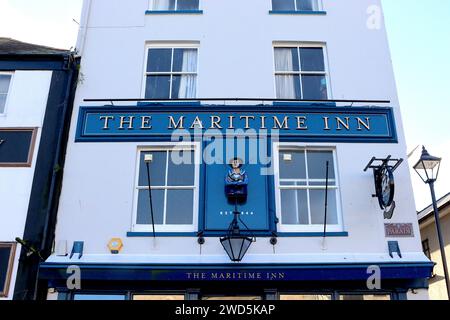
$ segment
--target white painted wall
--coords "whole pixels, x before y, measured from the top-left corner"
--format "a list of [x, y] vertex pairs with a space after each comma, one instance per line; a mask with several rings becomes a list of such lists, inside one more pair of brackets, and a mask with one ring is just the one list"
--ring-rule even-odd
[[[145, 60], [145, 44], [150, 41], [200, 41], [199, 58], [198, 97], [264, 97], [275, 98], [273, 41], [325, 42], [327, 47], [333, 99], [389, 99], [394, 107], [399, 139], [399, 144], [336, 144], [340, 178], [345, 230], [349, 232], [349, 238], [328, 238], [326, 251], [322, 251], [322, 240], [318, 238], [280, 238], [274, 254], [268, 239], [260, 239], [251, 248], [244, 262], [269, 262], [358, 261], [372, 262], [389, 261], [426, 261], [421, 248], [410, 177], [407, 162], [396, 171], [397, 192], [396, 197], [397, 209], [392, 222], [413, 223], [417, 237], [398, 239], [405, 259], [390, 259], [384, 233], [383, 216], [376, 199], [370, 197], [374, 192], [372, 173], [362, 171], [372, 156], [383, 157], [389, 155], [406, 158], [406, 145], [384, 23], [379, 30], [367, 29], [367, 8], [374, 4], [380, 5], [380, 0], [324, 0], [325, 16], [307, 15], [269, 15], [271, 0], [229, 0], [201, 1], [202, 15], [144, 15], [150, 1], [93, 0], [90, 15], [85, 11], [82, 25], [86, 26], [89, 17], [81, 68], [84, 81], [78, 86], [72, 123], [56, 236], [58, 240], [68, 240], [70, 250], [73, 241], [85, 241], [85, 254], [83, 261], [135, 262], [154, 261], [230, 262], [217, 239], [208, 238], [201, 255], [195, 238], [159, 238], [155, 241], [148, 238], [127, 238], [126, 233], [131, 230], [133, 191], [135, 172], [136, 148], [146, 143], [74, 143], [78, 112], [78, 108], [86, 98], [142, 98], [142, 85]], [[108, 241], [114, 237], [123, 238], [125, 247], [121, 255], [111, 256], [107, 248]], [[61, 261], [66, 258], [51, 257], [51, 261]]]
[[[5, 115], [0, 116], [0, 128], [20, 128], [27, 127], [38, 128], [36, 143], [33, 156], [32, 166], [29, 168], [0, 168], [0, 242], [14, 242], [16, 237], [23, 237], [36, 162], [39, 146], [41, 131], [47, 103], [52, 74], [52, 71], [16, 71], [13, 76], [11, 88], [7, 100], [7, 107]], [[10, 291], [8, 299], [12, 299], [20, 251], [20, 245], [18, 245], [15, 260]]]

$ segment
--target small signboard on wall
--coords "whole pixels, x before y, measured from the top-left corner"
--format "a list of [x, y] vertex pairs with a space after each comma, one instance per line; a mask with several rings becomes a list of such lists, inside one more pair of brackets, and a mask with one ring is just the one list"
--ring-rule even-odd
[[36, 128], [18, 128], [10, 129], [0, 128], [0, 167], [30, 167], [32, 163], [33, 154], [37, 130]]
[[392, 223], [390, 224], [385, 224], [385, 231], [386, 237], [414, 237], [413, 223]]

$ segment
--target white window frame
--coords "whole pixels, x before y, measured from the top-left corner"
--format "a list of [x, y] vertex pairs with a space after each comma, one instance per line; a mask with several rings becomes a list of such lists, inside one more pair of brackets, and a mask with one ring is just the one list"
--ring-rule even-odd
[[[146, 92], [147, 76], [152, 75], [169, 75], [171, 78], [169, 90], [169, 98], [166, 100], [172, 100], [172, 80], [173, 76], [192, 75], [196, 75], [196, 89], [195, 96], [191, 99], [195, 100], [198, 95], [199, 85], [199, 63], [200, 49], [198, 43], [153, 43], [151, 44], [146, 44], [145, 49], [144, 72], [141, 93], [141, 98], [145, 99]], [[197, 70], [194, 72], [173, 72], [173, 63], [174, 49], [197, 49]], [[148, 64], [148, 57], [150, 49], [172, 49], [171, 70], [170, 72], [147, 72]]]
[[[300, 75], [301, 99], [303, 99], [304, 95], [303, 84], [302, 79], [302, 75], [325, 75], [327, 83], [327, 94], [328, 100], [333, 100], [331, 85], [331, 80], [330, 76], [328, 58], [327, 45], [323, 43], [292, 42], [273, 42], [273, 67], [274, 75], [273, 79], [274, 85], [274, 97], [279, 98], [277, 95], [276, 76], [279, 75]], [[292, 48], [296, 47], [298, 51], [299, 61], [299, 71], [276, 71], [275, 50], [277, 48]], [[300, 48], [323, 48], [324, 64], [324, 71], [301, 71], [301, 61]]]
[[[149, 0], [149, 11], [159, 11], [154, 9], [153, 10], [154, 2], [155, 0]], [[167, 11], [178, 11], [178, 1], [180, 0], [175, 0], [175, 6], [174, 10], [171, 10], [167, 9]], [[192, 11], [201, 10], [201, 4], [202, 0], [199, 0], [199, 4], [198, 8]], [[322, 0], [318, 0], [320, 1]]]
[[[276, 215], [279, 220], [278, 229], [279, 232], [323, 232], [324, 228], [324, 224], [316, 225], [284, 225], [282, 217], [281, 193], [281, 189], [302, 189], [309, 190], [314, 189], [314, 187], [308, 186], [288, 186], [280, 187], [279, 157], [280, 151], [287, 150], [301, 150], [324, 151], [329, 151], [333, 153], [335, 178], [336, 182], [335, 186], [329, 186], [329, 189], [336, 190], [337, 225], [333, 225], [327, 224], [327, 232], [343, 232], [343, 221], [341, 197], [341, 190], [338, 167], [337, 150], [336, 145], [325, 145], [317, 144], [313, 145], [293, 142], [293, 143], [277, 142], [273, 144], [273, 159], [275, 171], [275, 179]], [[308, 195], [308, 206], [309, 216], [311, 219], [311, 207], [309, 201], [309, 192]], [[322, 187], [316, 187], [316, 189], [324, 190], [326, 188]], [[308, 172], [306, 172], [306, 177], [308, 181]], [[308, 164], [306, 159], [306, 168], [308, 168]]]
[[[324, 6], [323, 5], [323, 1], [321, 0], [317, 0], [318, 6], [317, 10], [312, 10], [307, 12], [310, 12], [323, 11]], [[305, 11], [303, 10], [299, 10], [297, 7], [297, 0], [292, 0], [294, 3], [294, 9], [295, 7], [294, 11], [298, 12], [299, 11]], [[272, 9], [274, 12], [273, 7], [273, 1], [275, 0], [271, 0], [272, 4]]]
[[[0, 112], [0, 116], [6, 116], [8, 107], [8, 104], [9, 98], [11, 91], [14, 78], [14, 72], [4, 72], [0, 71], [0, 75], [7, 75], [11, 77], [8, 89], [7, 93], [6, 91], [6, 95], [5, 105], [3, 111], [4, 112]], [[1, 94], [5, 94], [5, 93], [0, 93]]]
[[[199, 212], [199, 193], [200, 171], [200, 155], [201, 157], [200, 143], [185, 143], [155, 142], [142, 145], [137, 148], [136, 169], [135, 175], [134, 190], [133, 212], [132, 217], [132, 232], [152, 232], [153, 230], [152, 225], [145, 225], [137, 224], [138, 198], [140, 190], [148, 190], [148, 187], [139, 187], [140, 159], [141, 152], [156, 151], [169, 151], [175, 149], [176, 151], [185, 150], [194, 151], [195, 177], [193, 186], [172, 187], [162, 186], [155, 186], [150, 189], [155, 190], [194, 190], [193, 209], [193, 224], [187, 225], [161, 225], [155, 224], [155, 231], [162, 233], [173, 232], [177, 233], [184, 232], [198, 232]], [[164, 202], [164, 216], [165, 218], [167, 207], [167, 194], [166, 192]], [[166, 178], [167, 180], [168, 169], [168, 165], [166, 168]]]

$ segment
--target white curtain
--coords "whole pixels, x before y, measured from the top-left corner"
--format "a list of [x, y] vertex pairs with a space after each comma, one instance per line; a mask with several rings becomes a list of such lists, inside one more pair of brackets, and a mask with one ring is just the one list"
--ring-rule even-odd
[[[295, 86], [295, 75], [277, 75], [276, 80], [277, 98], [284, 99], [296, 99]], [[293, 63], [292, 48], [275, 48], [275, 67], [276, 71], [293, 71]]]
[[175, 9], [174, 6], [174, 4], [175, 0], [153, 0], [153, 10], [171, 10]]
[[[180, 98], [195, 98], [196, 94], [196, 90], [197, 76], [195, 75], [183, 75], [181, 78], [179, 91], [177, 96]], [[183, 52], [182, 72], [192, 72], [197, 73], [197, 49], [185, 49]]]

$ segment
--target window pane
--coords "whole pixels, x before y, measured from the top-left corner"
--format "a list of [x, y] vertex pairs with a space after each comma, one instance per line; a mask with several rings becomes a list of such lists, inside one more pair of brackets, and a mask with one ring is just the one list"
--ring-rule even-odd
[[147, 70], [149, 72], [171, 72], [172, 56], [172, 49], [149, 49], [148, 57]]
[[333, 153], [329, 151], [313, 151], [307, 150], [308, 166], [308, 175], [309, 179], [319, 179], [326, 180], [326, 162], [329, 161], [329, 179], [335, 179]]
[[125, 300], [125, 296], [123, 295], [91, 295], [77, 294], [74, 296], [74, 300], [79, 301], [93, 301], [112, 300]]
[[341, 300], [391, 300], [391, 299], [390, 295], [340, 295], [339, 298]]
[[139, 186], [148, 186], [148, 181], [147, 168], [146, 164], [144, 160], [146, 154], [151, 154], [153, 157], [153, 159], [149, 166], [151, 185], [154, 186], [165, 186], [166, 184], [165, 180], [166, 172], [167, 156], [167, 152], [163, 151], [150, 151], [148, 152], [141, 152], [140, 159]]
[[328, 100], [327, 88], [326, 77], [323, 75], [302, 75], [303, 93], [303, 98], [308, 100]]
[[153, 10], [175, 10], [175, 0], [153, 0]]
[[179, 225], [188, 225], [193, 224], [193, 198], [194, 190], [168, 190], [167, 207], [166, 220], [166, 224]]
[[299, 71], [299, 64], [298, 49], [296, 48], [275, 48], [275, 70], [278, 71]]
[[318, 6], [318, 0], [296, 0], [297, 2], [297, 10], [304, 11], [316, 11], [319, 9]]
[[307, 190], [281, 190], [282, 224], [288, 225], [301, 224], [309, 224], [307, 194]]
[[195, 182], [195, 174], [194, 151], [182, 151], [174, 151], [170, 153], [169, 162], [168, 181], [167, 186], [194, 186]]
[[175, 72], [197, 72], [197, 49], [174, 49], [174, 53], [173, 70]]
[[273, 8], [274, 12], [276, 10], [288, 10], [292, 11], [296, 9], [295, 8], [294, 0], [272, 0]]
[[0, 94], [4, 94], [8, 93], [11, 77], [10, 75], [0, 75]]
[[[137, 225], [151, 225], [152, 221], [151, 216], [150, 203], [149, 194], [148, 190], [139, 190], [137, 210]], [[152, 200], [154, 220], [155, 224], [163, 225], [164, 209], [164, 198], [165, 190], [151, 190], [152, 194]]]
[[147, 76], [146, 89], [146, 93], [145, 97], [148, 99], [169, 99], [170, 97], [170, 76], [168, 75], [166, 76]]
[[300, 56], [302, 71], [325, 71], [324, 59], [323, 48], [300, 48]]
[[306, 179], [305, 151], [297, 151], [291, 150], [293, 151], [281, 151], [279, 161], [280, 165], [280, 179]]
[[297, 295], [282, 295], [284, 294], [280, 295], [280, 300], [302, 301], [313, 301], [324, 300], [329, 301], [327, 300], [332, 300], [330, 295], [303, 295], [305, 294]]
[[173, 76], [172, 83], [172, 94], [171, 98], [174, 99], [181, 98], [179, 99], [186, 98], [196, 98], [196, 93], [197, 75], [184, 75], [182, 76]]
[[142, 301], [146, 301], [163, 300], [168, 301], [185, 300], [183, 295], [134, 295], [133, 298], [133, 300]]
[[300, 77], [296, 75], [276, 75], [276, 81], [277, 99], [301, 99]]
[[[324, 225], [325, 209], [325, 190], [309, 190], [310, 195], [311, 215], [311, 224], [317, 224]], [[338, 223], [337, 219], [336, 196], [336, 190], [330, 189], [328, 191], [328, 198], [327, 221], [327, 225], [337, 225]]]
[[0, 114], [3, 113], [4, 113], [6, 104], [6, 95], [2, 94], [0, 94]]
[[203, 296], [201, 300], [210, 301], [258, 301], [263, 300], [261, 296]]
[[178, 6], [177, 10], [195, 10], [199, 8], [199, 0], [178, 0]]

